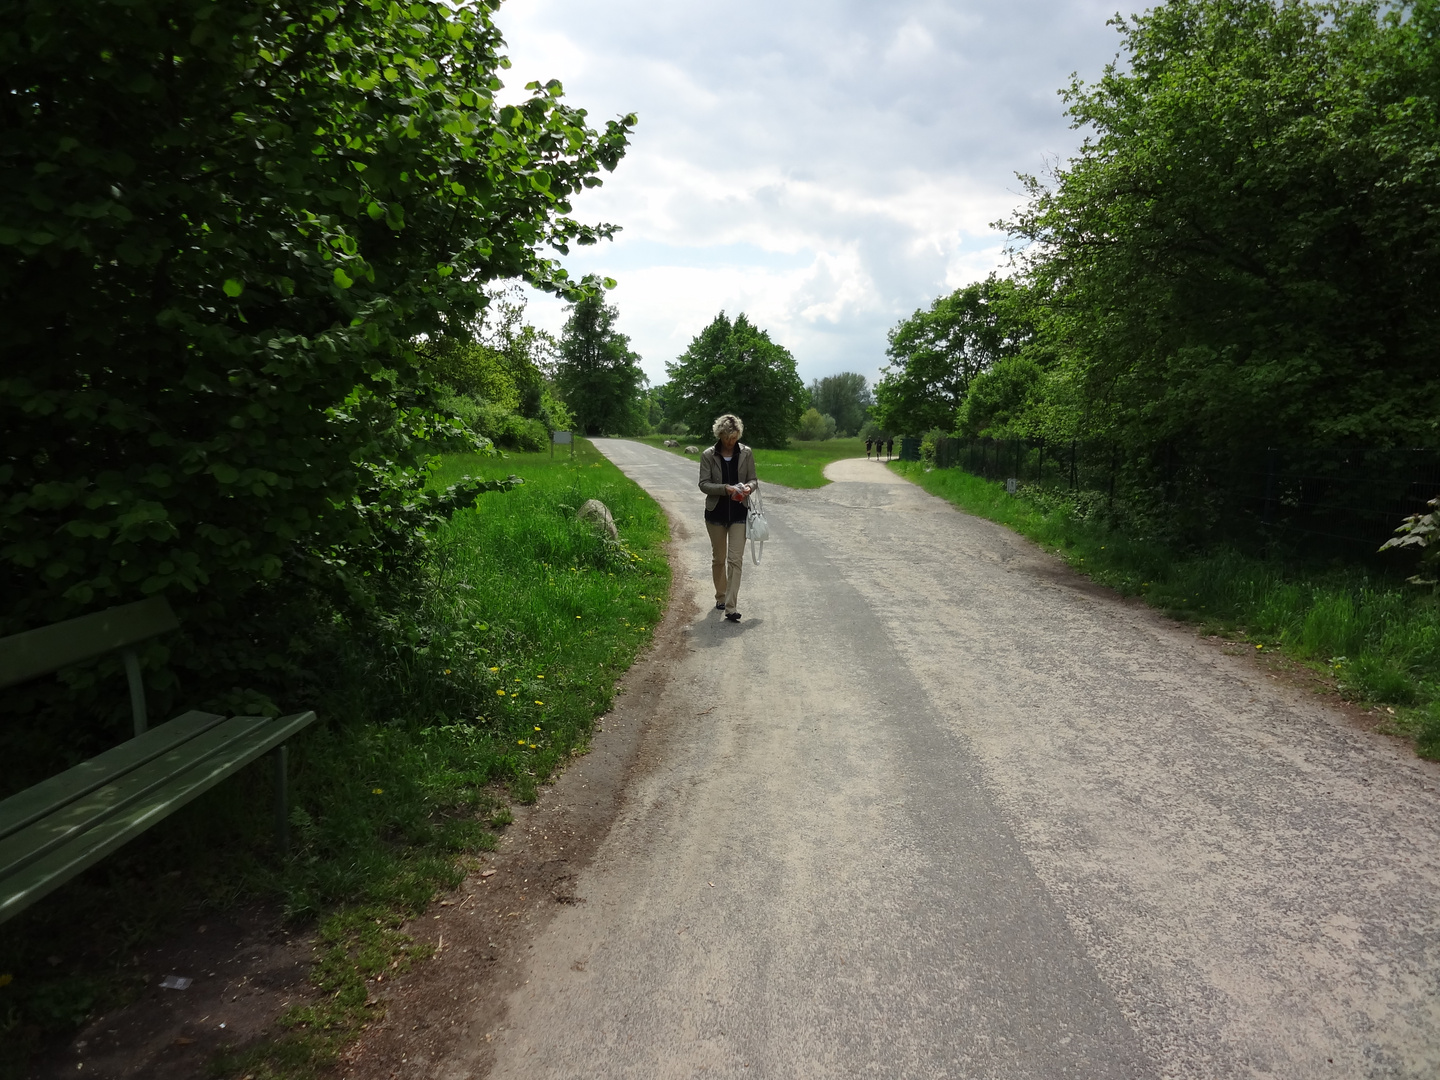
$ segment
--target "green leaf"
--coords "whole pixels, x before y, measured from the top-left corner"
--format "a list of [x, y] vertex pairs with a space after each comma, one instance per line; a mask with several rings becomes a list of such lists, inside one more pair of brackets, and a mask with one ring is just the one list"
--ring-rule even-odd
[[341, 289], [348, 289], [352, 287], [354, 283], [353, 279], [348, 275], [342, 267], [336, 267], [333, 272], [333, 280]]
[[230, 278], [225, 281], [223, 285], [223, 291], [228, 297], [237, 298], [244, 292], [245, 286], [243, 282], [234, 278]]

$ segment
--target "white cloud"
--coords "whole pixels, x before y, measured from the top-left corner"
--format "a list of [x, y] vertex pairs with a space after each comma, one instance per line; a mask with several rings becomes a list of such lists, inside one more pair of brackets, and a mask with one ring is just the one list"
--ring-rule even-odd
[[[510, 0], [497, 16], [514, 63], [509, 84], [559, 77], [572, 103], [589, 109], [593, 124], [633, 110], [641, 117], [629, 154], [605, 184], [576, 201], [577, 216], [622, 225], [617, 242], [579, 250], [566, 260], [573, 273], [605, 273], [621, 281], [611, 297], [653, 381], [718, 311], [745, 312], [794, 352], [806, 379], [849, 368], [873, 378], [884, 359], [885, 332], [900, 316], [1004, 264], [1003, 238], [990, 225], [1020, 204], [1016, 171], [1036, 172], [1077, 145], [1055, 93], [1075, 70], [1093, 79], [1114, 54], [1118, 38], [1104, 23], [1113, 8], [1091, 0], [953, 0], [754, 2], [667, 4], [627, 0], [601, 5], [570, 0]], [[531, 308], [536, 320], [558, 330], [562, 314], [556, 302], [540, 297]]]

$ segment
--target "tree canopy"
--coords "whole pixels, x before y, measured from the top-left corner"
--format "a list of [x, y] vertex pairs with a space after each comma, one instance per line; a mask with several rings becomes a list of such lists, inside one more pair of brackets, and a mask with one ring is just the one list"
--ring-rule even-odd
[[[175, 601], [188, 635], [182, 667], [206, 684], [266, 685], [297, 674], [298, 653], [257, 642], [253, 626], [303, 597], [367, 611], [387, 582], [400, 583], [434, 516], [472, 499], [485, 484], [427, 494], [424, 466], [439, 437], [461, 438], [464, 430], [437, 413], [414, 343], [472, 319], [485, 301], [483, 282], [515, 276], [578, 300], [585, 293], [542, 248], [594, 242], [613, 231], [569, 219], [569, 198], [622, 158], [634, 117], [591, 128], [583, 111], [565, 105], [559, 83], [533, 84], [520, 104], [496, 104], [504, 58], [490, 0], [258, 4], [243, 0], [2, 0], [0, 62], [8, 91], [0, 102], [0, 426], [7, 432], [0, 464], [0, 634], [158, 592]], [[269, 625], [282, 636], [296, 624], [276, 617]]]
[[1436, 446], [1440, 440], [1440, 220], [1440, 1], [1381, 3], [1370, 0], [1170, 0], [1118, 24], [1124, 55], [1093, 85], [1074, 80], [1065, 95], [1073, 124], [1089, 133], [1078, 153], [1044, 181], [1027, 176], [1028, 204], [1006, 224], [1016, 243], [1016, 276], [965, 287], [899, 323], [890, 335], [889, 364], [876, 390], [878, 419], [892, 429], [954, 428], [964, 434], [1104, 440], [1141, 475], [1157, 460], [1172, 471], [1179, 451], [1239, 462], [1263, 448]]
[[813, 381], [809, 389], [811, 404], [823, 416], [833, 417], [835, 433], [848, 436], [856, 434], [865, 421], [874, 399], [865, 376], [852, 372], [844, 372]]
[[886, 365], [874, 390], [876, 423], [887, 431], [917, 434], [935, 428], [949, 430], [955, 425], [956, 411], [973, 379], [1001, 357], [1018, 353], [1033, 336], [1033, 328], [1026, 314], [1024, 289], [1011, 280], [992, 275], [985, 280], [965, 287], [934, 301], [928, 309], [920, 309], [890, 330]]
[[640, 357], [630, 349], [629, 337], [613, 329], [619, 310], [605, 302], [599, 279], [588, 278], [593, 291], [570, 307], [557, 352], [556, 380], [581, 429], [588, 434], [632, 434], [648, 426], [649, 404], [642, 393], [648, 379], [639, 365]]
[[771, 340], [767, 332], [753, 325], [742, 313], [733, 322], [722, 312], [694, 338], [684, 354], [666, 367], [669, 375], [668, 407], [694, 431], [709, 431], [715, 417], [725, 413], [737, 414], [744, 421], [746, 442], [761, 447], [784, 447], [800, 421], [805, 390], [797, 372], [795, 360], [788, 350]]
[[1092, 131], [1080, 152], [1045, 184], [1030, 178], [1030, 203], [1009, 225], [1024, 244], [1024, 271], [1053, 291], [1049, 326], [1060, 358], [1053, 384], [1072, 398], [1074, 423], [1137, 447], [1164, 442], [1203, 446], [1434, 445], [1440, 436], [1440, 382], [1435, 377], [1440, 346], [1440, 222], [1433, 209], [1440, 200], [1440, 7], [1432, 0], [1389, 4], [1357, 0], [1273, 3], [1268, 0], [1171, 0], [1119, 24], [1126, 58], [1093, 84], [1074, 82], [1066, 95], [1074, 125]]

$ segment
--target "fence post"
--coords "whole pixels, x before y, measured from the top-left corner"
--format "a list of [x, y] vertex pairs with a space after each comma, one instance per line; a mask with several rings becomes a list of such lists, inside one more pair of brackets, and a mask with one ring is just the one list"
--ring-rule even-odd
[[1262, 514], [1262, 525], [1269, 525], [1271, 521], [1274, 492], [1276, 449], [1270, 446], [1267, 450], [1267, 462], [1264, 499]]

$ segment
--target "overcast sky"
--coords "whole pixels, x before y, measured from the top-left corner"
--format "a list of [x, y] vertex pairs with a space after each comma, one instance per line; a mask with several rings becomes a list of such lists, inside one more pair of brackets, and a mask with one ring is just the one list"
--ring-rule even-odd
[[[560, 78], [570, 104], [588, 109], [593, 126], [632, 110], [640, 117], [629, 154], [603, 185], [575, 201], [575, 217], [621, 225], [617, 241], [575, 251], [564, 261], [574, 275], [597, 272], [620, 282], [608, 296], [654, 384], [717, 312], [744, 313], [794, 353], [804, 381], [850, 369], [873, 380], [883, 363], [887, 329], [936, 297], [1004, 265], [1003, 236], [990, 225], [1019, 205], [1017, 172], [1038, 173], [1074, 152], [1082, 136], [1068, 127], [1057, 92], [1074, 72], [1094, 80], [1118, 50], [1114, 0], [789, 0], [668, 3], [663, 0], [509, 0], [497, 15], [514, 65], [506, 80], [512, 94], [532, 79]], [[561, 304], [537, 295], [530, 304], [531, 321], [557, 332], [563, 319]]]

